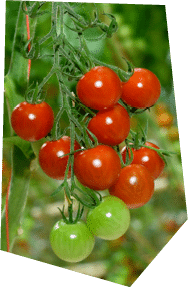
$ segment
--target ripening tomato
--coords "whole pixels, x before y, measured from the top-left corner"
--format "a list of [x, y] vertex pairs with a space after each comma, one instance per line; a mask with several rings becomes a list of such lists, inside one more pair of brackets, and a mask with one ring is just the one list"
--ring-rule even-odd
[[[133, 153], [133, 159], [132, 164], [141, 164], [145, 166], [149, 171], [154, 179], [158, 178], [162, 172], [165, 166], [165, 162], [163, 160], [158, 154], [155, 150], [150, 149], [146, 147], [142, 147], [138, 149], [132, 149]], [[121, 152], [122, 154], [123, 161], [126, 162], [126, 145], [122, 150]], [[160, 148], [156, 145], [150, 142], [146, 142], [145, 145], [151, 147], [158, 149]]]
[[140, 68], [134, 68], [134, 73], [127, 82], [123, 83], [122, 84], [122, 95], [121, 97], [123, 101], [127, 104], [132, 107], [141, 108], [145, 108], [150, 107], [156, 103], [160, 96], [161, 90], [161, 86], [157, 76], [150, 71], [146, 69]]
[[104, 144], [114, 146], [119, 144], [126, 139], [129, 133], [130, 129], [130, 118], [128, 113], [124, 107], [119, 104], [117, 104], [112, 107], [113, 108], [109, 108], [103, 111], [99, 111], [90, 121], [88, 125], [88, 129], [97, 137], [99, 143], [103, 143]]
[[172, 126], [173, 124], [174, 119], [172, 114], [167, 111], [162, 113], [161, 113], [157, 115], [156, 120], [159, 126], [159, 127], [163, 127], [168, 128]]
[[112, 196], [104, 196], [101, 203], [93, 209], [90, 210], [87, 215], [86, 223], [89, 230], [96, 236], [103, 239], [108, 240], [114, 240], [122, 236], [127, 230], [129, 226], [130, 222], [130, 213], [128, 208], [124, 202], [120, 199], [118, 197]]
[[88, 149], [83, 151], [78, 154], [74, 161], [74, 173], [77, 178], [83, 185], [95, 190], [103, 190], [107, 189], [116, 182], [120, 173], [121, 169], [121, 164], [120, 159], [118, 155], [114, 149], [108, 146], [103, 145], [99, 145], [95, 147], [90, 149]]
[[79, 80], [76, 88], [78, 97], [82, 103], [91, 108], [97, 110], [102, 110], [106, 108], [111, 107], [116, 103], [117, 103], [121, 96], [122, 91], [121, 82], [118, 76], [114, 71], [107, 67], [101, 66], [96, 66], [88, 72]]
[[169, 220], [165, 220], [162, 224], [163, 229], [167, 232], [172, 233], [173, 233], [177, 232], [180, 227], [176, 221], [172, 219], [167, 219]]
[[[62, 156], [69, 153], [70, 153], [70, 147], [71, 141], [70, 137], [66, 136], [64, 136], [58, 140], [52, 141], [48, 141], [42, 145], [42, 146], [39, 153], [39, 162], [41, 167], [46, 174], [50, 177], [58, 180], [62, 180], [64, 179], [65, 171], [67, 166], [68, 158], [70, 156]], [[74, 147], [74, 151], [80, 149], [80, 145], [75, 141]], [[75, 156], [75, 159], [79, 152], [75, 152], [77, 153], [74, 153], [74, 158]], [[70, 167], [69, 170], [68, 177], [70, 177]]]
[[179, 136], [178, 127], [174, 125], [174, 127], [173, 125], [170, 129], [169, 127], [168, 134], [167, 135], [170, 140], [173, 141], [178, 141], [179, 140]]
[[122, 169], [119, 177], [117, 181], [114, 185], [110, 187], [109, 191], [111, 195], [117, 196], [119, 198], [124, 201], [127, 206], [132, 209], [140, 207], [146, 204], [151, 198], [154, 192], [154, 180], [151, 175], [147, 168], [145, 166], [137, 164], [132, 164], [128, 166], [127, 166]]
[[25, 101], [17, 105], [14, 109], [11, 116], [11, 121], [12, 127], [17, 135], [21, 138], [27, 141], [33, 142], [39, 140], [47, 135], [51, 130], [53, 126], [54, 118], [53, 110], [52, 109], [46, 102], [42, 102], [37, 104], [31, 104]]
[[60, 219], [54, 226], [51, 231], [50, 236], [50, 240], [51, 246], [55, 254], [61, 259], [68, 262], [78, 262], [83, 260], [90, 255], [94, 247], [95, 241], [94, 237], [89, 230], [86, 225], [86, 223], [81, 220], [76, 223], [68, 224], [63, 221], [63, 219]]
[[2, 162], [2, 196], [6, 195], [7, 191], [8, 190], [10, 186], [11, 174], [11, 169], [10, 165], [6, 159], [4, 158]]

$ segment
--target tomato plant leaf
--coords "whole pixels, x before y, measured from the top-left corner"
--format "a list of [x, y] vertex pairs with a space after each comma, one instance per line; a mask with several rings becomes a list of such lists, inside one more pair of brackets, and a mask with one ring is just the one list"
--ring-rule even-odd
[[[14, 244], [14, 240], [17, 235], [18, 228], [20, 227], [20, 223], [26, 203], [31, 173], [30, 168], [30, 161], [17, 146], [14, 146], [11, 151], [12, 151], [12, 169], [10, 185], [9, 193], [8, 208], [8, 220], [9, 232], [10, 252]], [[7, 251], [6, 228], [6, 223], [5, 208], [2, 213], [1, 228], [1, 250]]]
[[14, 80], [13, 80], [11, 75], [9, 74], [5, 76], [4, 84], [5, 90], [5, 96], [8, 102], [8, 107], [10, 115], [16, 105], [23, 101], [23, 97], [18, 94], [16, 90], [16, 86]]
[[14, 145], [15, 145], [20, 148], [20, 149], [23, 153], [27, 159], [34, 159], [35, 157], [35, 155], [32, 148], [31, 143], [24, 140], [17, 136], [12, 136], [14, 137], [8, 137], [3, 139], [3, 143], [9, 145], [13, 146]]
[[62, 190], [64, 186], [64, 181], [62, 184], [57, 187], [59, 188], [56, 188], [54, 192], [50, 195], [52, 197], [59, 193], [61, 190], [62, 192]]

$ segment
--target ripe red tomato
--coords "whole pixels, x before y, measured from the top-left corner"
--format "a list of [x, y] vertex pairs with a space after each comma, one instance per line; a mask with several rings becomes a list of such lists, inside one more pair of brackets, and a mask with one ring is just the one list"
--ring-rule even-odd
[[36, 104], [31, 104], [25, 101], [17, 105], [14, 109], [11, 116], [11, 121], [12, 127], [17, 135], [21, 138], [27, 141], [33, 142], [39, 140], [47, 135], [51, 130], [53, 126], [54, 118], [54, 116], [52, 108], [45, 102], [40, 103]]
[[[42, 145], [42, 146], [39, 153], [39, 162], [41, 167], [46, 174], [50, 177], [59, 180], [63, 180], [64, 178], [65, 172], [67, 165], [68, 160], [68, 156], [62, 157], [65, 153], [66, 154], [70, 153], [70, 147], [71, 141], [70, 137], [66, 136], [64, 136], [58, 140], [54, 141], [48, 141]], [[80, 149], [80, 145], [75, 141], [74, 148], [74, 150]], [[75, 152], [74, 157], [75, 157], [75, 159], [79, 152]], [[68, 177], [70, 177], [70, 167], [69, 170]]]
[[117, 104], [110, 108], [109, 108], [103, 111], [99, 111], [90, 121], [88, 127], [88, 128], [97, 138], [99, 143], [101, 143], [114, 146], [119, 144], [123, 141], [125, 140], [129, 133], [130, 129], [130, 119], [128, 113], [125, 108], [120, 105], [121, 104]]
[[[158, 178], [159, 176], [162, 172], [164, 168], [165, 164], [165, 163], [161, 157], [160, 157], [156, 151], [145, 147], [142, 147], [138, 149], [132, 149], [133, 153], [133, 159], [132, 164], [141, 164], [145, 166], [149, 171], [154, 179]], [[126, 147], [124, 147], [121, 152], [122, 154], [123, 161], [126, 162]], [[148, 142], [147, 141], [144, 145], [149, 146], [159, 149], [159, 147], [152, 143]]]
[[130, 106], [138, 108], [145, 108], [150, 107], [155, 104], [160, 96], [161, 90], [161, 86], [159, 81], [155, 74], [154, 74], [150, 71], [146, 69], [140, 68], [134, 68], [134, 73], [127, 82], [123, 83], [122, 84], [122, 97], [121, 95], [122, 100]]
[[154, 180], [151, 175], [150, 173], [145, 166], [137, 164], [132, 164], [128, 166], [127, 166], [122, 169], [119, 177], [117, 181], [114, 185], [110, 187], [109, 191], [111, 195], [117, 196], [119, 198], [124, 201], [127, 206], [132, 209], [140, 207], [146, 204], [151, 198], [153, 194], [154, 190]]
[[74, 171], [77, 178], [83, 185], [95, 190], [103, 190], [107, 189], [116, 182], [120, 173], [121, 169], [121, 164], [120, 159], [118, 155], [113, 148], [103, 145], [97, 145], [99, 146], [89, 149], [85, 150], [79, 153], [74, 162]]
[[121, 82], [117, 74], [112, 70], [107, 67], [101, 66], [96, 66], [88, 72], [79, 80], [76, 88], [78, 96], [82, 103], [91, 108], [97, 110], [102, 110], [105, 108], [112, 107], [116, 103], [117, 103], [121, 96], [122, 91]]

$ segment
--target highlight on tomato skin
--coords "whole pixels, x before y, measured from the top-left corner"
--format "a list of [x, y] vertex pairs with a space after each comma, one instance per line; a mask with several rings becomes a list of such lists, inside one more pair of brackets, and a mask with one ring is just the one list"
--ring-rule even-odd
[[[132, 148], [133, 155], [133, 159], [131, 164], [140, 164], [146, 167], [149, 171], [154, 179], [157, 179], [161, 174], [162, 173], [165, 166], [165, 162], [164, 161], [159, 155], [156, 151], [146, 147], [141, 147], [138, 149]], [[126, 145], [121, 151], [123, 161], [126, 162]], [[152, 147], [158, 149], [160, 148], [156, 145], [150, 142], [146, 142], [145, 145], [149, 147]], [[129, 157], [130, 155], [130, 150], [129, 152]]]
[[123, 82], [122, 85], [122, 92], [121, 99], [128, 105], [132, 107], [139, 108], [141, 109], [153, 106], [156, 103], [160, 96], [161, 90], [161, 86], [159, 81], [156, 75], [150, 71], [146, 69], [142, 68], [134, 68], [134, 73], [127, 82]]
[[74, 263], [82, 261], [90, 255], [94, 247], [95, 243], [95, 239], [94, 237], [87, 227], [86, 223], [82, 220], [80, 220], [76, 223], [71, 223], [69, 224], [65, 223], [63, 219], [60, 219], [54, 226], [51, 231], [50, 236], [50, 241], [52, 249], [57, 256], [61, 259], [65, 261]]
[[[69, 156], [62, 156], [71, 152], [70, 151], [71, 140], [69, 136], [64, 136], [58, 140], [50, 141], [45, 142], [40, 149], [39, 154], [39, 163], [43, 171], [50, 177], [59, 180], [63, 180], [64, 178]], [[75, 141], [74, 146], [74, 150], [76, 150], [80, 149], [80, 145]], [[74, 158], [76, 158], [79, 152], [75, 152], [74, 154]], [[69, 179], [70, 175], [70, 166], [67, 178], [68, 177]]]
[[88, 125], [88, 129], [97, 137], [99, 143], [101, 143], [107, 145], [114, 146], [119, 144], [123, 142], [127, 137], [129, 133], [130, 129], [130, 118], [128, 113], [124, 107], [119, 104], [115, 104], [112, 108], [105, 109], [104, 111], [99, 111], [90, 121]]
[[119, 177], [115, 184], [109, 188], [109, 190], [110, 194], [116, 196], [125, 202], [125, 204], [129, 207], [127, 208], [134, 209], [140, 207], [146, 204], [151, 198], [154, 192], [154, 180], [151, 175], [147, 168], [145, 166], [138, 164], [132, 164], [127, 166], [126, 166], [122, 169]]
[[107, 189], [116, 182], [120, 174], [121, 170], [121, 162], [119, 157], [116, 151], [112, 147], [105, 145], [98, 145], [98, 146], [83, 151], [78, 154], [74, 161], [74, 172], [76, 177], [80, 183], [94, 190], [103, 190]]
[[113, 106], [117, 103], [121, 96], [122, 92], [121, 82], [118, 76], [114, 71], [107, 67], [101, 66], [96, 66], [84, 75], [78, 82], [76, 88], [77, 93], [78, 97], [83, 104], [95, 110], [102, 110]]
[[120, 238], [127, 230], [129, 226], [130, 222], [130, 213], [128, 208], [124, 202], [120, 199], [118, 197], [112, 196], [104, 196], [101, 203], [93, 209], [89, 210], [89, 211], [87, 215], [86, 222], [87, 225], [89, 230], [96, 236], [103, 239], [108, 240], [114, 240]]
[[12, 113], [11, 118], [11, 124], [13, 129], [18, 136], [23, 139], [27, 141], [34, 142], [39, 140], [43, 138], [48, 135], [48, 134], [51, 130], [53, 126], [54, 120], [54, 116], [52, 108], [45, 102], [43, 102], [35, 104], [31, 104], [25, 101], [26, 102], [22, 102], [15, 107]]

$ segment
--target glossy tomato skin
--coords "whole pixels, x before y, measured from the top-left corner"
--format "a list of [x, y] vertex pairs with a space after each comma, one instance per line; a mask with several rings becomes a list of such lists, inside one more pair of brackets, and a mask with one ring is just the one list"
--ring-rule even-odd
[[97, 190], [103, 190], [107, 189], [116, 182], [119, 176], [121, 169], [121, 164], [120, 159], [118, 155], [114, 150], [114, 149], [108, 146], [104, 145], [99, 145], [95, 147], [90, 149], [88, 149], [83, 151], [78, 154], [74, 161], [74, 171], [75, 175], [80, 183], [92, 189]]
[[103, 111], [99, 111], [90, 121], [88, 125], [88, 129], [97, 137], [99, 143], [103, 143], [102, 144], [114, 146], [119, 144], [124, 141], [127, 137], [129, 133], [130, 129], [130, 118], [128, 113], [124, 107], [119, 104], [115, 104], [112, 108], [109, 108]]
[[81, 220], [76, 223], [70, 224], [66, 224], [61, 218], [54, 226], [51, 231], [50, 236], [50, 240], [51, 246], [55, 254], [61, 259], [68, 262], [78, 262], [83, 260], [90, 255], [94, 247], [95, 241], [94, 237], [89, 230], [86, 225], [86, 223]]
[[[63, 157], [62, 158], [63, 154], [67, 154], [70, 153], [70, 147], [71, 141], [70, 137], [66, 136], [64, 136], [58, 140], [54, 141], [48, 141], [42, 145], [42, 146], [39, 152], [39, 162], [41, 167], [46, 174], [50, 177], [59, 180], [63, 180], [64, 178], [65, 173], [68, 160], [68, 156]], [[74, 148], [74, 150], [80, 149], [80, 145], [75, 141]], [[79, 152], [75, 152], [74, 157], [75, 157], [75, 159]], [[70, 167], [69, 170], [68, 177], [70, 177]]]
[[112, 107], [116, 103], [117, 103], [121, 96], [122, 91], [121, 82], [117, 74], [112, 70], [106, 67], [102, 66], [96, 66], [88, 72], [79, 80], [76, 88], [78, 97], [82, 103], [91, 108], [97, 110], [102, 110], [106, 108]]
[[[145, 147], [142, 147], [138, 149], [132, 149], [133, 153], [133, 159], [132, 164], [141, 164], [145, 166], [149, 171], [154, 179], [158, 178], [162, 172], [165, 166], [165, 162], [163, 160], [158, 154], [156, 151]], [[126, 162], [126, 148], [126, 147], [121, 150], [123, 161]], [[150, 142], [146, 142], [145, 145], [151, 147], [158, 149], [160, 148], [156, 145]]]
[[53, 110], [52, 109], [46, 102], [42, 102], [37, 104], [31, 104], [25, 101], [17, 105], [14, 109], [11, 116], [11, 123], [12, 127], [17, 135], [21, 138], [27, 141], [34, 142], [46, 136], [51, 130], [53, 126], [54, 118]]
[[110, 187], [109, 191], [111, 195], [117, 196], [119, 198], [124, 201], [128, 208], [132, 209], [140, 207], [146, 204], [151, 198], [154, 192], [154, 180], [151, 175], [150, 173], [145, 166], [137, 164], [132, 164], [128, 166], [127, 166], [122, 169], [119, 177], [117, 181], [114, 185]]
[[117, 239], [123, 235], [127, 230], [129, 226], [130, 222], [130, 213], [128, 208], [124, 202], [118, 198], [114, 196], [107, 196], [103, 197], [102, 202], [96, 207], [88, 212], [86, 222], [87, 225], [89, 230], [96, 236], [103, 239], [108, 240], [113, 240]]
[[134, 68], [134, 73], [127, 82], [123, 83], [122, 84], [122, 97], [121, 95], [122, 100], [130, 106], [132, 107], [141, 108], [145, 108], [150, 107], [156, 103], [160, 96], [161, 90], [161, 86], [157, 76], [150, 71], [146, 69], [140, 68]]

